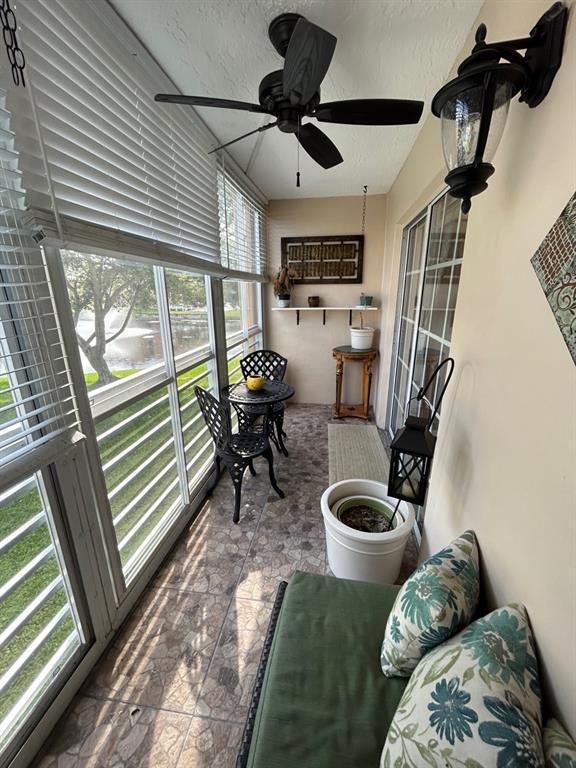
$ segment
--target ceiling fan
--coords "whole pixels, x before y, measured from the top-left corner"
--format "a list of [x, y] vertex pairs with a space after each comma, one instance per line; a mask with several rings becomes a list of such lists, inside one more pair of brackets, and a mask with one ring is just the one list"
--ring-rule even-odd
[[413, 124], [419, 121], [423, 108], [423, 101], [391, 99], [359, 99], [320, 103], [320, 85], [327, 72], [333, 56], [337, 40], [333, 35], [295, 13], [285, 13], [272, 20], [268, 31], [269, 37], [276, 50], [285, 60], [284, 68], [266, 75], [259, 85], [259, 105], [233, 100], [175, 94], [157, 94], [154, 101], [205, 107], [226, 108], [270, 115], [277, 119], [211, 150], [217, 151], [249, 136], [276, 127], [284, 133], [294, 133], [303, 149], [319, 164], [326, 169], [341, 163], [343, 159], [335, 144], [312, 122], [302, 122], [302, 118], [314, 118], [320, 122], [371, 126]]

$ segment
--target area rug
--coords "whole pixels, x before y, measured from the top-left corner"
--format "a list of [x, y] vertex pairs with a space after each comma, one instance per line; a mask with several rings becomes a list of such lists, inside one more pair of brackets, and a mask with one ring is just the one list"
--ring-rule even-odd
[[329, 472], [329, 480], [330, 484], [343, 480], [355, 478], [376, 480], [387, 484], [389, 469], [389, 461], [377, 429], [376, 425], [328, 424]]

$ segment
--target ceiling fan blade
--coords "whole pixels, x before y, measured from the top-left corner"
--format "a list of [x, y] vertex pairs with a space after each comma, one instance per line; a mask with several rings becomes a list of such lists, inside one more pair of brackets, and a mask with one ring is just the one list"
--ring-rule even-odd
[[302, 147], [310, 156], [314, 160], [325, 169], [330, 168], [344, 161], [338, 149], [325, 133], [311, 123], [300, 125], [299, 131], [296, 135]]
[[211, 150], [208, 154], [211, 154], [227, 147], [239, 141], [256, 133], [262, 132], [270, 128], [277, 126], [278, 122], [279, 121], [275, 121], [264, 125], [254, 130], [249, 132]]
[[400, 125], [417, 123], [421, 116], [424, 105], [422, 101], [391, 99], [362, 99], [360, 100], [346, 100], [322, 104], [315, 110], [314, 117], [321, 122], [361, 125]]
[[154, 100], [158, 102], [182, 104], [185, 105], [205, 107], [213, 107], [240, 110], [258, 113], [270, 114], [269, 110], [266, 109], [260, 105], [232, 100], [207, 97], [192, 96], [177, 94], [156, 94]]
[[335, 48], [337, 40], [333, 35], [301, 17], [296, 24], [286, 52], [283, 79], [283, 87], [284, 97], [289, 99], [293, 106], [307, 104], [317, 91], [328, 70]]

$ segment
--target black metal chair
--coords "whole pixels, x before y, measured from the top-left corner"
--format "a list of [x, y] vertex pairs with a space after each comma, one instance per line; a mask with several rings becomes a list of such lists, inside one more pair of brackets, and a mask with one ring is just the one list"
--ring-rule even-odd
[[[240, 362], [242, 373], [245, 379], [249, 376], [262, 376], [269, 380], [283, 381], [287, 368], [288, 360], [275, 351], [269, 350], [257, 350], [243, 358]], [[271, 423], [270, 437], [277, 449], [285, 455], [289, 455], [283, 440], [287, 436], [283, 428], [285, 408], [283, 403], [275, 403], [271, 409]], [[248, 424], [254, 423], [259, 416], [269, 416], [267, 406], [258, 405], [242, 406], [248, 420]]]
[[[235, 502], [233, 522], [238, 523], [240, 518], [241, 490], [243, 475], [248, 466], [252, 475], [257, 475], [252, 461], [262, 455], [268, 462], [270, 483], [280, 498], [284, 498], [284, 493], [277, 485], [273, 467], [273, 453], [269, 441], [265, 423], [259, 431], [249, 431], [246, 427], [235, 434], [232, 431], [229, 405], [218, 400], [210, 393], [197, 385], [195, 393], [203, 415], [215, 445], [216, 484], [220, 476], [221, 462], [228, 469], [234, 485], [235, 493]], [[240, 425], [243, 418], [239, 412]]]

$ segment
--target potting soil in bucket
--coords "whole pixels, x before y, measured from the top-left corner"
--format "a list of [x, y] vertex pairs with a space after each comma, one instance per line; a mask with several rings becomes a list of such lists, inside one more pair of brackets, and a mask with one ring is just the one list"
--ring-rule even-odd
[[386, 504], [376, 499], [364, 497], [345, 500], [335, 505], [334, 513], [341, 522], [355, 530], [371, 533], [382, 533], [388, 531], [394, 526], [395, 520], [391, 523], [395, 511]]

